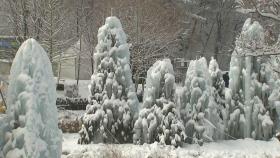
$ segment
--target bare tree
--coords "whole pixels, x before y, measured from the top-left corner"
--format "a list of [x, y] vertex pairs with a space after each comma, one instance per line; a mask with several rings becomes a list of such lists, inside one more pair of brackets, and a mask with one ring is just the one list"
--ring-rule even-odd
[[124, 4], [124, 6], [119, 8], [114, 8], [114, 12], [116, 16], [120, 17], [123, 22], [125, 30], [128, 35], [128, 39], [131, 44], [131, 65], [133, 72], [133, 76], [135, 83], [137, 89], [140, 77], [145, 77], [147, 71], [150, 66], [157, 60], [161, 58], [168, 57], [173, 57], [176, 51], [175, 45], [178, 39], [178, 36], [182, 31], [181, 15], [183, 14], [182, 10], [178, 10], [174, 4], [170, 2], [166, 1], [158, 0], [145, 0], [143, 1], [137, 0], [129, 3]]
[[69, 25], [69, 10], [65, 6], [64, 1], [58, 0], [22, 0], [18, 1], [12, 0], [4, 0], [4, 5], [9, 8], [6, 12], [9, 18], [9, 26], [12, 26], [13, 29], [11, 34], [17, 36], [24, 37], [25, 39], [31, 37], [37, 39], [43, 46], [47, 51], [49, 55], [50, 60], [52, 63], [54, 72], [58, 70], [57, 66], [61, 64], [58, 63], [61, 61], [61, 53], [67, 48], [75, 42], [75, 37], [71, 37], [71, 25]]
[[272, 69], [280, 75], [279, 69], [280, 61], [280, 52], [279, 54], [280, 49], [279, 38], [277, 38], [279, 33], [280, 19], [280, 1], [278, 0], [239, 0], [238, 3], [238, 11], [248, 14], [250, 14], [253, 19], [258, 21], [261, 22], [264, 27], [265, 31], [265, 45], [260, 49], [250, 54], [245, 54], [250, 56], [265, 57], [269, 57], [272, 68]]
[[269, 18], [278, 22], [280, 22], [280, 1], [278, 0], [239, 0], [237, 1], [238, 3], [240, 8], [244, 10], [243, 11], [250, 13], [255, 13], [262, 17]]
[[[185, 32], [186, 37], [188, 45], [186, 52], [188, 54], [192, 54], [195, 46], [200, 45], [196, 51], [200, 52], [194, 56], [203, 56], [208, 55], [212, 52], [214, 56], [218, 61], [219, 55], [224, 53], [227, 49], [228, 41], [226, 34], [234, 34], [232, 33], [224, 33], [229, 30], [233, 30], [230, 25], [231, 21], [233, 21], [232, 16], [235, 12], [235, 8], [236, 4], [235, 0], [211, 1], [213, 0], [189, 0], [191, 1], [186, 1], [185, 6], [186, 14], [186, 18], [185, 22], [189, 24]], [[231, 43], [233, 43], [235, 38], [231, 38]]]
[[14, 35], [19, 36], [25, 37], [28, 36], [28, 27], [27, 29], [28, 23], [27, 21], [28, 17], [28, 11], [26, 1], [22, 0], [17, 1], [9, 0], [4, 0], [3, 3], [3, 7], [4, 5], [7, 10], [5, 10], [9, 19], [9, 26], [12, 26], [12, 30], [14, 34]]
[[[125, 31], [128, 37], [128, 42], [131, 43], [131, 65], [133, 72], [133, 76], [137, 86], [139, 77], [145, 75], [146, 71], [153, 63], [156, 59], [173, 56], [176, 51], [177, 35], [182, 31], [181, 27], [182, 23], [180, 21], [183, 13], [182, 10], [178, 10], [174, 4], [168, 1], [156, 0], [146, 0], [142, 1], [138, 0], [106, 0], [102, 1], [92, 0], [84, 0], [83, 11], [79, 11], [82, 16], [79, 18], [82, 29], [82, 34], [85, 41], [84, 43], [88, 50], [83, 56], [90, 57], [90, 66], [93, 73], [93, 55], [95, 46], [97, 42], [97, 32], [99, 27], [103, 24], [106, 17], [111, 16], [116, 16], [121, 19]], [[81, 62], [81, 66], [86, 63]]]

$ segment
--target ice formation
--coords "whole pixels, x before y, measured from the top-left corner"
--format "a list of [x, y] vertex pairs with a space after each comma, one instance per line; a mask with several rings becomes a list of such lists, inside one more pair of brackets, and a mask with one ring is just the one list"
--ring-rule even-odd
[[91, 83], [89, 86], [90, 94], [89, 98], [90, 102], [82, 119], [83, 125], [80, 135], [79, 143], [82, 144], [104, 142], [114, 142], [119, 143], [132, 142], [132, 135], [133, 121], [138, 117], [138, 100], [136, 95], [129, 63], [130, 59], [129, 45], [127, 43], [127, 38], [122, 28], [122, 26], [118, 18], [114, 17], [108, 17], [104, 25], [98, 30], [98, 43], [96, 47], [96, 53], [94, 54], [95, 68], [94, 73], [91, 78]]
[[10, 79], [8, 90], [8, 94], [7, 103], [8, 107], [7, 111], [9, 124], [8, 130], [5, 134], [4, 146], [2, 150], [4, 157], [9, 158], [29, 157], [36, 158], [57, 158], [61, 156], [62, 134], [58, 127], [57, 109], [55, 104], [56, 100], [56, 95], [55, 82], [52, 70], [51, 64], [45, 51], [34, 39], [29, 39], [22, 44], [22, 45], [19, 49], [14, 60], [11, 68]]
[[273, 121], [270, 119], [274, 117], [274, 111], [275, 102], [271, 97], [271, 103], [268, 99], [276, 87], [276, 80], [270, 67], [267, 58], [251, 56], [256, 50], [260, 50], [264, 44], [264, 31], [262, 27], [258, 22], [247, 19], [244, 25], [240, 36], [237, 40], [235, 49], [231, 59], [229, 76], [230, 78], [229, 87], [232, 91], [228, 93], [227, 102], [230, 108], [230, 117], [228, 125], [229, 134], [237, 138], [243, 138], [248, 137], [258, 139], [267, 140], [272, 137], [273, 130]]
[[211, 84], [212, 86], [215, 90], [215, 98], [217, 103], [222, 103], [224, 99], [225, 91], [225, 83], [223, 79], [223, 75], [221, 69], [220, 71], [219, 66], [216, 60], [212, 57], [209, 64], [209, 71], [211, 79]]
[[275, 82], [275, 86], [272, 91], [270, 95], [269, 94], [268, 102], [271, 109], [275, 109], [276, 114], [275, 114], [277, 118], [276, 117], [274, 121], [273, 119], [273, 121], [275, 125], [275, 129], [279, 132], [280, 126], [280, 81], [279, 79]]
[[174, 102], [175, 82], [173, 67], [169, 59], [163, 59], [165, 60], [158, 61], [148, 70], [147, 75], [146, 83], [144, 92], [143, 107], [140, 112], [139, 117], [135, 123], [134, 128], [134, 133], [133, 140], [135, 144], [152, 143], [157, 141], [163, 144], [178, 146], [182, 145], [185, 139], [184, 126], [183, 122], [180, 118]]
[[[191, 61], [188, 68], [184, 87], [182, 93], [178, 94], [177, 98], [177, 102], [180, 108], [180, 117], [184, 120], [187, 138], [187, 143], [196, 143], [201, 144], [205, 141], [212, 141], [217, 139], [221, 139], [224, 128], [223, 121], [220, 116], [219, 105], [215, 101], [213, 96], [213, 92], [210, 75], [208, 68], [207, 62], [205, 58], [199, 58], [201, 59]], [[212, 61], [210, 67], [211, 76], [215, 77], [215, 74], [218, 69], [216, 62]], [[222, 82], [217, 84], [223, 84]]]
[[211, 85], [213, 88], [214, 96], [216, 103], [217, 103], [222, 106], [225, 106], [225, 83], [223, 79], [223, 75], [221, 69], [220, 71], [219, 66], [217, 62], [214, 58], [211, 58], [209, 65], [209, 71], [211, 79]]
[[[223, 75], [221, 69], [220, 71], [219, 66], [217, 62], [214, 58], [211, 58], [209, 65], [209, 72], [211, 77], [212, 97], [214, 97], [214, 102], [211, 102], [215, 104], [216, 104], [215, 113], [214, 115], [218, 115], [220, 117], [215, 116], [216, 118], [216, 121], [222, 121], [217, 124], [216, 124], [219, 131], [216, 132], [216, 134], [215, 138], [218, 139], [223, 139], [227, 138], [226, 134], [228, 131], [227, 127], [229, 115], [229, 106], [230, 105], [226, 104], [226, 92], [230, 90], [225, 87], [225, 83], [223, 79]], [[215, 121], [215, 120], [211, 120], [212, 122]]]
[[1, 128], [0, 133], [0, 156], [1, 158], [4, 157], [3, 148], [3, 147], [5, 144], [6, 140], [5, 136], [6, 132], [10, 130], [9, 125], [8, 121], [9, 123], [9, 121], [7, 116], [3, 114], [1, 115], [0, 116], [0, 130]]

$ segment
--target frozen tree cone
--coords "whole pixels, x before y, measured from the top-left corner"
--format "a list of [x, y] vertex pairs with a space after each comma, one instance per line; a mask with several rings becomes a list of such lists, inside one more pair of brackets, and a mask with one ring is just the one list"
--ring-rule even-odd
[[96, 47], [96, 52], [94, 55], [95, 69], [91, 79], [91, 83], [89, 87], [90, 94], [89, 99], [89, 104], [87, 105], [86, 112], [82, 118], [83, 125], [80, 134], [80, 138], [78, 143], [82, 144], [103, 142], [108, 143], [123, 143], [132, 142], [132, 130], [134, 122], [138, 115], [138, 105], [139, 103], [135, 91], [135, 87], [132, 81], [132, 76], [129, 64], [130, 58], [129, 46], [127, 43], [127, 38], [122, 28], [122, 26], [118, 18], [114, 17], [108, 17], [104, 25], [98, 30], [98, 43]]
[[[222, 94], [224, 84], [221, 80], [219, 76], [220, 71], [217, 64], [214, 58], [210, 63], [209, 69], [205, 58], [201, 58], [196, 60], [191, 61], [187, 71], [185, 83], [181, 92], [177, 94], [176, 101], [179, 106], [181, 118], [184, 122], [187, 137], [186, 142], [189, 143], [197, 143], [201, 145], [205, 142], [212, 141], [223, 138], [224, 124], [223, 118], [218, 114], [225, 110], [221, 104], [221, 97], [220, 100], [215, 100], [214, 94], [218, 97]], [[220, 102], [218, 105], [216, 101]]]
[[[229, 86], [230, 90], [227, 95], [227, 101], [230, 111], [230, 116], [228, 124], [229, 130], [229, 134], [237, 138], [251, 138], [263, 140], [269, 140], [273, 135], [273, 130], [276, 126], [273, 122], [279, 122], [279, 117], [273, 112], [276, 107], [276, 101], [280, 99], [280, 98], [275, 95], [278, 89], [277, 82], [278, 82], [269, 64], [269, 59], [265, 57], [252, 56], [256, 51], [264, 47], [264, 29], [257, 21], [253, 21], [250, 18], [245, 21], [240, 37], [236, 41], [236, 46], [231, 58], [229, 76], [230, 77]], [[273, 121], [272, 118], [276, 118]]]
[[185, 131], [182, 119], [181, 120], [174, 101], [175, 89], [175, 79], [174, 74], [173, 67], [169, 59], [165, 59], [155, 62], [152, 67], [148, 70], [147, 75], [146, 83], [144, 92], [143, 107], [140, 112], [139, 117], [135, 123], [134, 128], [134, 134], [133, 138], [134, 144], [152, 143], [156, 141], [162, 144], [177, 146], [181, 146], [185, 139]]
[[61, 156], [62, 140], [62, 134], [58, 127], [58, 118], [56, 104], [56, 87], [51, 65], [46, 52], [44, 50], [34, 39], [29, 39], [22, 44], [22, 45], [19, 49], [14, 60], [11, 68], [10, 79], [8, 90], [7, 105], [8, 105], [7, 114], [9, 118], [9, 128], [5, 135], [5, 143], [2, 150], [4, 157], [9, 158], [29, 157], [36, 158], [58, 158]]

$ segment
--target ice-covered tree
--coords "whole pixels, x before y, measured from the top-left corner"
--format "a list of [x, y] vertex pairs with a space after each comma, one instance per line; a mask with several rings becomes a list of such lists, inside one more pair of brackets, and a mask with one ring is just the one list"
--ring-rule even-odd
[[147, 74], [146, 84], [144, 92], [143, 107], [140, 112], [139, 117], [135, 123], [134, 128], [134, 133], [133, 140], [135, 144], [152, 143], [157, 141], [163, 144], [178, 146], [182, 145], [185, 139], [184, 126], [182, 121], [179, 116], [178, 110], [174, 102], [175, 84], [175, 79], [174, 74], [173, 67], [169, 59], [165, 59], [156, 62], [148, 71]]
[[267, 140], [272, 136], [273, 122], [271, 118], [273, 114], [274, 105], [270, 105], [268, 99], [276, 85], [276, 79], [273, 74], [273, 72], [268, 62], [268, 58], [255, 56], [255, 52], [262, 50], [264, 43], [264, 29], [259, 23], [249, 18], [245, 22], [240, 36], [236, 41], [236, 46], [231, 59], [229, 77], [230, 77], [229, 86], [231, 90], [227, 95], [227, 101], [230, 105], [230, 117], [228, 126], [229, 130], [229, 133], [235, 137], [240, 138], [250, 137], [256, 139], [262, 139]]
[[89, 86], [90, 94], [89, 98], [90, 102], [82, 119], [83, 125], [80, 135], [79, 143], [81, 144], [95, 142], [118, 142], [116, 143], [132, 142], [132, 135], [133, 121], [138, 117], [138, 100], [136, 96], [134, 85], [132, 81], [132, 76], [129, 63], [130, 59], [129, 44], [127, 44], [127, 38], [122, 28], [121, 22], [115, 17], [108, 17], [104, 25], [98, 30], [98, 43], [96, 47], [96, 53], [94, 54], [95, 68], [94, 73], [91, 78], [91, 83]]
[[223, 130], [224, 129], [223, 122], [220, 116], [219, 117], [218, 105], [213, 97], [213, 90], [211, 86], [211, 80], [210, 75], [208, 69], [207, 62], [205, 58], [199, 58], [201, 59], [191, 61], [188, 68], [186, 76], [185, 84], [181, 93], [177, 94], [177, 102], [180, 107], [180, 117], [184, 120], [187, 138], [187, 143], [197, 143], [201, 144], [205, 141], [212, 141], [220, 138]]
[[223, 75], [222, 72], [219, 68], [217, 61], [213, 58], [212, 57], [209, 63], [209, 71], [211, 79], [211, 84], [214, 89], [214, 97], [216, 102], [220, 104], [224, 104], [224, 99], [225, 87], [225, 83], [223, 79]]
[[212, 95], [214, 98], [214, 100], [217, 105], [217, 113], [219, 116], [220, 121], [222, 120], [219, 125], [221, 131], [218, 132], [219, 134], [218, 138], [221, 139], [225, 139], [226, 137], [227, 136], [223, 134], [229, 132], [227, 131], [227, 127], [229, 114], [229, 104], [226, 104], [225, 93], [229, 90], [225, 87], [225, 83], [224, 81], [222, 72], [219, 68], [217, 61], [213, 58], [212, 57], [209, 63], [209, 71], [211, 79]]
[[280, 80], [278, 79], [275, 84], [275, 88], [272, 91], [272, 92], [269, 97], [268, 100], [270, 107], [273, 107], [274, 108], [276, 113], [277, 113], [277, 115], [274, 121], [273, 121], [275, 125], [275, 129], [279, 131], [280, 127]]
[[57, 158], [61, 156], [62, 134], [58, 127], [58, 123], [56, 103], [56, 87], [51, 65], [47, 55], [43, 48], [33, 39], [29, 39], [22, 44], [22, 45], [19, 49], [13, 62], [11, 69], [7, 101], [8, 107], [7, 112], [9, 119], [10, 131], [5, 134], [5, 144], [2, 151], [5, 158], [11, 158], [28, 157], [37, 158], [51, 158], [49, 157]]
[[1, 116], [0, 117], [0, 130], [1, 128], [0, 133], [0, 157], [4, 157], [3, 150], [3, 146], [4, 146], [6, 142], [5, 137], [6, 132], [10, 130], [9, 125], [9, 121], [7, 116], [3, 115]]

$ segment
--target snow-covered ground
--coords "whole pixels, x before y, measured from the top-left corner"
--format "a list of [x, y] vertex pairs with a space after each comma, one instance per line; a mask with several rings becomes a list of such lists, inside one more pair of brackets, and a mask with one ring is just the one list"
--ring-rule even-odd
[[101, 144], [79, 145], [77, 143], [79, 136], [78, 134], [63, 134], [63, 151], [62, 158], [125, 158], [191, 158], [280, 158], [280, 143], [275, 137], [270, 141], [258, 141], [250, 139], [238, 140], [229, 140], [210, 143], [206, 143], [202, 146], [194, 144], [192, 145], [186, 144], [181, 148], [175, 148], [172, 146], [162, 146], [156, 143], [152, 144], [145, 144], [141, 146], [140, 145], [124, 144], [120, 145], [116, 144]]

